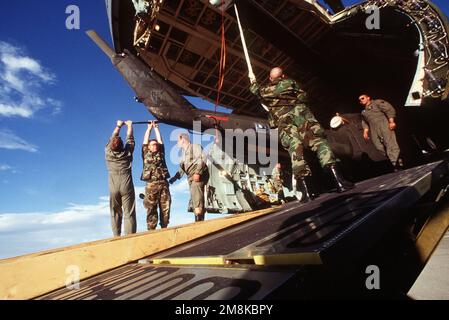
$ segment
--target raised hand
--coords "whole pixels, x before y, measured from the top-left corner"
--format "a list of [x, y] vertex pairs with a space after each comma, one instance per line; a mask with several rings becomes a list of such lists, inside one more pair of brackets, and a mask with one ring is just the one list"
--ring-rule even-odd
[[255, 77], [254, 73], [249, 73], [248, 76], [249, 78], [251, 83], [252, 83], [256, 81], [256, 77]]
[[369, 134], [366, 130], [363, 134], [363, 136], [365, 140], [369, 140]]
[[394, 122], [389, 122], [389, 129], [391, 130], [395, 130], [396, 128], [396, 123]]
[[200, 174], [194, 174], [193, 177], [193, 181], [196, 182], [200, 182], [201, 177]]

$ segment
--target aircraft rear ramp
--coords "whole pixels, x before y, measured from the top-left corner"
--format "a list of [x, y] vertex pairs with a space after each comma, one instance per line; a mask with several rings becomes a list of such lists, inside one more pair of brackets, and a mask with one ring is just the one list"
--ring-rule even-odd
[[310, 275], [310, 269], [315, 271], [344, 268], [362, 257], [381, 240], [388, 231], [403, 220], [413, 219], [413, 208], [424, 199], [441, 198], [442, 192], [448, 184], [448, 161], [440, 161], [368, 180], [357, 184], [356, 188], [346, 193], [331, 193], [322, 195], [313, 202], [301, 205], [297, 202], [290, 203], [272, 212], [149, 256], [111, 271], [106, 272], [81, 282], [79, 290], [62, 289], [40, 297], [39, 299], [236, 299], [262, 299], [279, 298], [278, 292], [294, 287], [298, 298], [302, 286]]

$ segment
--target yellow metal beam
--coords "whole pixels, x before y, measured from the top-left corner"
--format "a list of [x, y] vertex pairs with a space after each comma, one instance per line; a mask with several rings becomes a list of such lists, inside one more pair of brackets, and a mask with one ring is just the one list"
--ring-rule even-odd
[[63, 287], [79, 273], [79, 279], [82, 280], [87, 278], [135, 261], [206, 235], [249, 220], [272, 213], [274, 209], [269, 209], [237, 215], [197, 223], [131, 235], [123, 237], [104, 240], [22, 256], [15, 258], [0, 260], [0, 299], [30, 299]]
[[150, 261], [154, 264], [160, 264], [183, 265], [223, 265], [226, 263], [226, 259], [222, 256], [206, 256], [202, 257], [190, 257], [168, 258], [161, 258], [152, 260]]
[[255, 255], [253, 258], [256, 265], [321, 265], [322, 261], [318, 253], [292, 253], [290, 254], [285, 254], [263, 255]]

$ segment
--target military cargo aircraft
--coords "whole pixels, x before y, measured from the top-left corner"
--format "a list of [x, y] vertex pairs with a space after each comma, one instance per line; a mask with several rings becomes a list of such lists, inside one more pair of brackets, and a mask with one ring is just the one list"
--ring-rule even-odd
[[[248, 72], [233, 4], [238, 8], [254, 72], [260, 83], [266, 83], [270, 67], [282, 66], [287, 75], [299, 81], [308, 94], [312, 111], [325, 128], [337, 111], [350, 121], [338, 129], [325, 130], [333, 151], [342, 159], [342, 166], [350, 169], [345, 172], [354, 180], [360, 180], [384, 173], [388, 170], [386, 158], [376, 150], [371, 142], [366, 142], [362, 137], [358, 96], [363, 93], [390, 101], [398, 109], [398, 138], [405, 164], [411, 166], [424, 162], [423, 155], [449, 148], [449, 137], [442, 129], [449, 118], [448, 94], [449, 44], [447, 17], [430, 1], [418, 0], [404, 1], [371, 0], [345, 8], [339, 0], [325, 0], [331, 11], [315, 0], [269, 0], [215, 1], [217, 5], [202, 0], [161, 0], [143, 1], [145, 9], [137, 13], [133, 1], [107, 0], [107, 6], [114, 49], [110, 49], [100, 38], [94, 37], [135, 92], [137, 101], [142, 102], [151, 114], [164, 123], [191, 129], [195, 121], [201, 121], [200, 131], [215, 128], [221, 132], [227, 129], [239, 129], [268, 133], [257, 138], [256, 142], [245, 140], [245, 151], [263, 148], [276, 148], [285, 167], [289, 168], [288, 154], [276, 143], [263, 141], [269, 136], [267, 114], [249, 90]], [[255, 209], [244, 194], [247, 189], [253, 194], [260, 185], [267, 189], [266, 177], [272, 170], [259, 162], [248, 164], [248, 157], [239, 158], [234, 149], [225, 151], [223, 145], [211, 151], [209, 194], [209, 212], [240, 212]], [[196, 96], [233, 110], [228, 114], [198, 109], [186, 100], [185, 96]], [[220, 65], [223, 61], [223, 43], [226, 47], [223, 79], [219, 79]], [[324, 177], [312, 157], [312, 167], [318, 178]], [[220, 165], [217, 159], [225, 157], [233, 160], [229, 165]], [[375, 19], [373, 8], [379, 9], [378, 21], [371, 25], [369, 19]], [[218, 83], [223, 81], [220, 91]]]
[[[313, 0], [267, 0], [213, 1], [215, 5], [199, 0], [158, 0], [139, 2], [137, 15], [132, 0], [107, 0], [114, 50], [93, 32], [88, 33], [109, 57], [150, 113], [163, 122], [198, 131], [236, 129], [267, 133], [267, 114], [248, 89], [248, 71], [232, 5], [237, 3], [253, 68], [259, 82], [265, 82], [271, 66], [283, 66], [288, 75], [299, 80], [311, 98], [310, 106], [324, 127], [337, 112], [350, 122], [326, 132], [333, 149], [347, 164], [355, 180], [364, 180], [364, 170], [373, 175], [386, 159], [361, 138], [359, 94], [365, 92], [393, 103], [398, 108], [398, 135], [407, 165], [414, 166], [423, 153], [448, 147], [448, 135], [442, 131], [448, 118], [448, 24], [443, 14], [431, 2], [420, 0], [376, 0], [345, 8], [339, 0], [326, 0], [332, 13]], [[329, 193], [303, 205], [293, 202], [284, 205], [218, 219], [72, 246], [0, 261], [0, 299], [117, 299], [221, 300], [339, 298], [447, 299], [447, 265], [442, 258], [447, 247], [447, 236], [440, 242], [449, 225], [449, 160], [445, 159], [361, 181], [350, 191], [341, 194]], [[233, 151], [214, 143], [209, 155], [208, 211], [225, 213], [252, 211], [260, 205], [252, 200], [258, 186], [266, 185], [263, 164], [236, 158]], [[215, 103], [223, 42], [228, 50], [220, 103], [233, 113], [218, 113], [196, 108], [184, 97], [191, 94]], [[271, 139], [271, 134], [255, 141], [246, 141], [246, 152], [252, 148], [282, 149]], [[374, 4], [380, 9], [380, 29], [367, 29], [368, 8]], [[177, 311], [164, 305], [167, 314]], [[285, 152], [279, 158], [288, 162]], [[219, 31], [224, 25], [225, 37]], [[193, 127], [200, 120], [201, 128]]]

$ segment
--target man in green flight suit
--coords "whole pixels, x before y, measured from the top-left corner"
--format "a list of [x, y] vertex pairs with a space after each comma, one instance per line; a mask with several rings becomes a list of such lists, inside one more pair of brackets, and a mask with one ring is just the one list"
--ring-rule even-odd
[[[171, 196], [167, 179], [170, 178], [165, 159], [165, 149], [157, 122], [151, 121], [144, 136], [142, 148], [143, 167], [143, 171], [140, 179], [147, 182], [145, 190], [144, 206], [147, 210], [147, 230], [156, 230], [158, 219], [158, 208], [159, 206], [160, 224], [161, 228], [166, 228], [169, 224], [171, 201]], [[156, 139], [149, 140], [153, 127], [155, 131]]]
[[190, 193], [191, 197], [190, 202], [194, 212], [195, 218], [195, 222], [204, 221], [205, 217], [205, 206], [204, 191], [209, 178], [208, 168], [206, 162], [206, 157], [203, 152], [201, 145], [191, 143], [188, 133], [182, 133], [178, 135], [178, 141], [177, 145], [183, 150], [182, 154], [179, 172], [169, 180], [170, 185], [180, 178], [185, 174], [187, 174], [188, 178]]
[[282, 145], [290, 154], [292, 165], [292, 172], [302, 193], [302, 202], [307, 202], [313, 199], [310, 186], [311, 171], [304, 158], [303, 153], [303, 148], [309, 148], [316, 153], [322, 167], [330, 171], [337, 187], [338, 192], [343, 192], [354, 187], [352, 183], [345, 180], [338, 171], [336, 165], [336, 159], [325, 138], [323, 129], [307, 106], [307, 97], [305, 92], [301, 90], [296, 81], [285, 77], [281, 68], [277, 67], [271, 70], [270, 75], [270, 83], [267, 87], [260, 88], [254, 77], [250, 77], [251, 83], [250, 89], [252, 93], [258, 96], [262, 104], [268, 109], [270, 127], [278, 127], [279, 137]]
[[111, 223], [114, 237], [121, 236], [121, 231], [122, 217], [124, 221], [124, 234], [127, 235], [132, 233], [136, 233], [136, 220], [135, 193], [132, 176], [132, 169], [133, 153], [135, 145], [133, 134], [132, 121], [126, 121], [127, 129], [127, 136], [125, 146], [119, 135], [121, 127], [126, 123], [119, 120], [108, 143], [105, 148], [105, 157], [109, 175], [110, 203]]
[[378, 99], [372, 100], [371, 97], [366, 94], [362, 94], [359, 98], [359, 102], [365, 108], [362, 112], [362, 125], [364, 130], [363, 135], [365, 140], [369, 140], [370, 136], [373, 143], [378, 150], [388, 157], [393, 167], [397, 170], [402, 169], [402, 160], [399, 158], [400, 154], [400, 149], [397, 142], [395, 133], [396, 125], [395, 121], [396, 115], [396, 111], [390, 103], [384, 100]]

